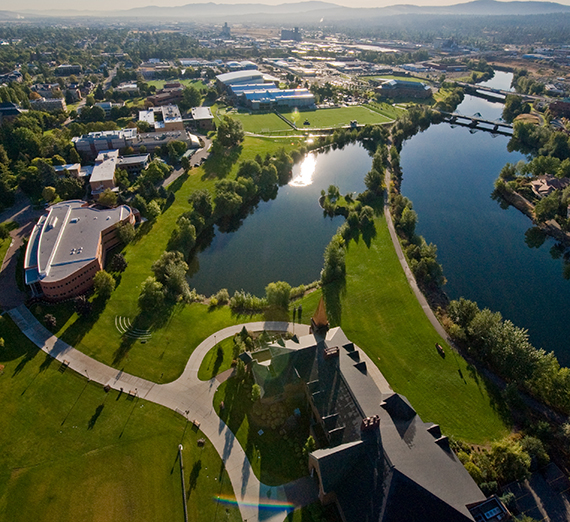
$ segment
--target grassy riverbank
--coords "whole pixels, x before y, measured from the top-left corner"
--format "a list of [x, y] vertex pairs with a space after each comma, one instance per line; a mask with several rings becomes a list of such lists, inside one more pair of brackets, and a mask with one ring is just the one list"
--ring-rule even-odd
[[0, 352], [0, 400], [3, 406], [0, 449], [0, 519], [13, 522], [79, 520], [86, 522], [106, 520], [136, 521], [140, 520], [167, 521], [184, 519], [177, 445], [182, 443], [190, 520], [208, 522], [218, 519], [237, 521], [242, 519], [236, 506], [222, 507], [213, 500], [215, 495], [233, 495], [232, 488], [219, 456], [208, 440], [203, 448], [198, 448], [196, 441], [204, 435], [190, 428], [182, 417], [163, 407], [113, 391], [107, 393], [99, 386], [70, 370], [60, 371], [60, 364], [33, 346], [7, 317], [0, 320], [0, 335], [6, 339], [6, 346]]
[[[484, 443], [503, 436], [509, 432], [509, 422], [495, 407], [493, 396], [494, 390], [459, 356], [438, 335], [427, 318], [410, 287], [394, 250], [384, 216], [375, 220], [376, 235], [368, 246], [362, 238], [357, 242], [351, 241], [348, 247], [346, 285], [325, 289], [329, 314], [334, 324], [341, 326], [349, 338], [364, 350], [378, 366], [394, 390], [405, 395], [424, 420], [439, 423], [444, 432], [473, 443]], [[445, 357], [441, 357], [435, 347], [436, 342], [445, 347]]]

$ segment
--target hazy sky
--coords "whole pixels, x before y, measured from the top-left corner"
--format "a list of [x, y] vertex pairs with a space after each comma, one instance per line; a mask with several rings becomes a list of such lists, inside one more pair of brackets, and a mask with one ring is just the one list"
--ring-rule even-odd
[[[0, 9], [17, 11], [28, 10], [79, 10], [83, 11], [120, 10], [150, 5], [161, 6], [172, 6], [196, 3], [206, 3], [211, 0], [123, 0], [119, 2], [115, 0], [47, 0], [0, 0]], [[469, 0], [412, 0], [408, 1], [396, 0], [331, 0], [331, 3], [353, 7], [381, 7], [398, 4], [427, 5], [446, 5], [464, 3]], [[296, 2], [300, 0], [216, 0], [216, 3], [238, 4], [243, 3], [260, 3], [273, 5]], [[570, 0], [557, 0], [561, 4], [570, 5]]]

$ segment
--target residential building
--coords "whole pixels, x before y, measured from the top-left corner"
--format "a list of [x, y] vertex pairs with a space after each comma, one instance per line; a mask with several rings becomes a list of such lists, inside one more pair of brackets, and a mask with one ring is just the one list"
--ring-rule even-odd
[[67, 76], [81, 74], [82, 70], [82, 66], [78, 64], [71, 65], [69, 64], [63, 64], [65, 65], [60, 65], [56, 67], [54, 72], [56, 76]]
[[556, 190], [564, 190], [570, 183], [570, 179], [566, 178], [557, 178], [550, 174], [546, 174], [537, 177], [530, 181], [531, 188], [534, 193], [541, 198], [546, 197]]
[[31, 110], [35, 110], [49, 112], [61, 110], [63, 111], [67, 110], [67, 106], [63, 98], [42, 98], [30, 101]]
[[214, 118], [212, 113], [210, 107], [195, 107], [191, 109], [192, 122], [197, 129], [204, 131], [210, 131], [215, 129]]
[[14, 103], [10, 102], [0, 102], [0, 127], [4, 121], [10, 121], [16, 118], [21, 114], [28, 111], [21, 108]]
[[124, 106], [124, 103], [115, 103], [107, 101], [105, 102], [99, 102], [94, 104], [94, 105], [103, 109], [104, 110], [107, 117], [110, 115], [113, 108], [120, 108]]
[[47, 300], [58, 301], [82, 294], [92, 287], [95, 274], [104, 268], [106, 253], [119, 243], [116, 233], [116, 224], [123, 222], [135, 223], [135, 215], [130, 207], [123, 205], [113, 209], [97, 209], [80, 200], [73, 200], [59, 203], [50, 207], [47, 215], [42, 216], [32, 231], [27, 247], [24, 261], [25, 281], [31, 288], [33, 295], [43, 295]]
[[[304, 393], [311, 418], [311, 434], [319, 447], [309, 454], [309, 471], [318, 486], [319, 500], [326, 505], [334, 505], [342, 522], [423, 522], [440, 520], [448, 522], [479, 522], [481, 513], [493, 522], [510, 519], [510, 515], [497, 498], [490, 503], [454, 453], [438, 425], [423, 422], [405, 397], [393, 392], [388, 383], [362, 351], [349, 340], [340, 328], [327, 329], [316, 312], [312, 322], [313, 334], [274, 344], [263, 350], [245, 353], [239, 356], [251, 369], [255, 383], [261, 387], [261, 401], [267, 404]], [[325, 312], [321, 302], [318, 310]]]

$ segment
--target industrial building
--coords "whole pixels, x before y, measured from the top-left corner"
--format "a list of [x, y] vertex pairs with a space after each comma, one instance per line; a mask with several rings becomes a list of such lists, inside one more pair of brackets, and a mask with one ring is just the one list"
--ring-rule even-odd
[[50, 207], [48, 214], [41, 217], [32, 232], [27, 246], [24, 263], [26, 285], [30, 285], [33, 295], [42, 295], [48, 300], [59, 301], [82, 294], [92, 287], [95, 274], [104, 268], [106, 253], [119, 243], [116, 232], [116, 224], [123, 222], [135, 223], [135, 215], [129, 206], [123, 205], [113, 209], [97, 209], [80, 200], [72, 200], [59, 203]]

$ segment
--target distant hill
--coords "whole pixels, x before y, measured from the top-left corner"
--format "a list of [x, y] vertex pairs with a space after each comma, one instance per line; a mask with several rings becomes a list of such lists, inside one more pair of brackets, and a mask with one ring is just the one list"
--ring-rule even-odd
[[311, 0], [311, 1], [271, 5], [260, 3], [236, 4], [199, 3], [168, 7], [149, 6], [109, 12], [79, 11], [27, 11], [19, 13], [7, 11], [0, 11], [0, 20], [12, 20], [21, 16], [66, 17], [127, 17], [133, 19], [190, 20], [200, 22], [262, 22], [275, 24], [292, 23], [316, 23], [322, 20], [329, 21], [368, 21], [393, 16], [411, 15], [460, 16], [516, 16], [539, 15], [558, 13], [570, 13], [570, 6], [552, 2], [479, 0], [447, 6], [417, 6], [409, 4], [402, 4], [379, 8], [354, 8], [341, 6], [330, 2]]

